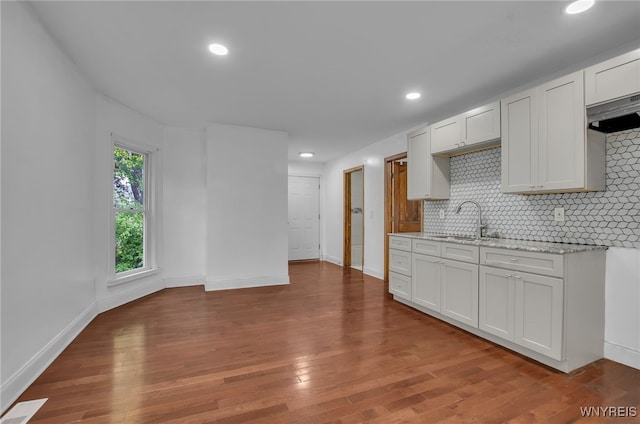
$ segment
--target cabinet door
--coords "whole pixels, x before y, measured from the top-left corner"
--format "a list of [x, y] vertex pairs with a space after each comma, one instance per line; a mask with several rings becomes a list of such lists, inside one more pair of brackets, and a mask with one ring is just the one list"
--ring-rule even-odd
[[568, 190], [585, 188], [585, 137], [586, 133], [583, 70], [544, 84], [538, 88], [539, 110], [539, 174], [538, 189], [546, 191], [553, 190]]
[[406, 275], [411, 276], [412, 267], [411, 266], [411, 259], [412, 255], [410, 252], [393, 249], [389, 249], [389, 270], [397, 273]]
[[457, 117], [450, 118], [431, 125], [431, 153], [435, 154], [446, 151], [455, 149], [461, 147], [461, 127], [460, 116], [455, 116]]
[[558, 360], [562, 360], [563, 314], [563, 283], [562, 279], [523, 273], [514, 273], [515, 289], [515, 330], [514, 339], [515, 343], [537, 352]]
[[423, 130], [413, 134], [408, 137], [407, 152], [408, 169], [407, 182], [407, 199], [412, 200], [425, 199], [430, 197], [431, 154], [430, 149], [430, 135], [428, 127]]
[[480, 266], [479, 273], [479, 324], [478, 328], [489, 333], [510, 341], [514, 341], [515, 311], [515, 284], [512, 271], [507, 271], [484, 266]]
[[478, 329], [478, 265], [471, 264], [448, 260], [442, 260], [441, 275], [441, 313], [446, 316]]
[[538, 151], [538, 121], [535, 88], [502, 100], [501, 105], [502, 122], [501, 126], [502, 142], [502, 190], [506, 193], [528, 192], [532, 190], [537, 181]]
[[500, 126], [500, 102], [494, 102], [494, 103], [480, 107], [464, 113], [461, 117], [462, 140], [461, 145], [466, 146], [486, 142], [500, 138], [501, 129]]
[[418, 254], [413, 254], [413, 258], [412, 265], [413, 269], [412, 286], [412, 299], [415, 303], [438, 312], [440, 312], [440, 264], [441, 260], [437, 257]]
[[637, 93], [640, 93], [640, 49], [638, 49], [590, 67], [585, 70], [585, 91], [586, 103], [588, 106], [616, 99]]
[[389, 271], [389, 292], [393, 294], [396, 297], [401, 298], [407, 300], [411, 300], [411, 282], [412, 277]]
[[431, 152], [431, 141], [430, 128], [426, 127], [408, 135], [407, 148], [408, 169], [407, 180], [407, 200], [436, 199], [449, 199], [449, 159], [441, 157], [432, 157]]

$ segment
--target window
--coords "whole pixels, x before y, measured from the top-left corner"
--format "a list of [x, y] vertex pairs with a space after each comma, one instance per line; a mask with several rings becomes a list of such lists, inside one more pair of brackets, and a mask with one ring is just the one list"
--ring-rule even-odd
[[122, 139], [114, 137], [113, 158], [113, 186], [112, 241], [113, 252], [112, 265], [113, 275], [112, 284], [124, 282], [145, 274], [154, 269], [153, 246], [153, 200], [151, 172], [152, 166], [152, 149], [144, 148], [130, 143], [126, 144]]

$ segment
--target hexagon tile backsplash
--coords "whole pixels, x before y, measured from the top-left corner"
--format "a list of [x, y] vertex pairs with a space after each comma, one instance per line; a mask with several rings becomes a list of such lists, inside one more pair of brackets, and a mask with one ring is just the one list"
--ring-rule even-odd
[[[455, 207], [463, 200], [477, 200], [482, 206], [483, 221], [489, 235], [497, 234], [502, 238], [640, 248], [640, 129], [632, 129], [607, 135], [606, 155], [606, 192], [596, 192], [531, 195], [519, 195], [503, 194], [501, 190], [501, 147], [450, 158], [450, 199], [445, 201], [424, 201], [424, 232], [470, 235], [474, 235], [477, 216], [476, 208], [472, 205], [464, 205], [459, 215], [454, 212]], [[552, 219], [555, 207], [563, 207], [565, 211], [565, 222], [556, 222]], [[445, 209], [445, 219], [438, 218], [440, 209]]]

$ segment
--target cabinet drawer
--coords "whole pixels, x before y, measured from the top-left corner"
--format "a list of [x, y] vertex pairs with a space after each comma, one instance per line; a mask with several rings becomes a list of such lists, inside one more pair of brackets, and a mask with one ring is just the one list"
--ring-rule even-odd
[[564, 263], [562, 255], [502, 249], [481, 247], [480, 252], [480, 264], [514, 270], [529, 272], [537, 274], [559, 277], [563, 277], [564, 271]]
[[479, 262], [479, 246], [474, 246], [466, 245], [455, 243], [448, 243], [444, 242], [442, 245], [442, 252], [441, 256], [444, 258], [466, 262], [478, 264]]
[[426, 240], [418, 239], [413, 239], [413, 252], [423, 254], [435, 256], [441, 256], [441, 243], [437, 241]]
[[391, 271], [409, 276], [411, 276], [411, 253], [409, 252], [391, 249], [389, 251], [389, 270]]
[[412, 246], [411, 242], [412, 240], [411, 238], [394, 236], [389, 236], [389, 248], [392, 249], [402, 250], [410, 252]]
[[399, 297], [409, 300], [411, 299], [411, 277], [400, 274], [393, 272], [389, 272], [389, 292]]

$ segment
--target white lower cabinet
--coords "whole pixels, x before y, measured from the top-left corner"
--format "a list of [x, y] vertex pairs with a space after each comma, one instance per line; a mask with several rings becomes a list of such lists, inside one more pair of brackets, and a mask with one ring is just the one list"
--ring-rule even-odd
[[412, 296], [412, 268], [411, 259], [412, 243], [411, 239], [405, 237], [389, 236], [389, 291], [395, 297], [407, 300], [411, 300]]
[[562, 359], [563, 321], [563, 280], [561, 279], [531, 274], [519, 273], [514, 275], [515, 283], [515, 329], [514, 342], [522, 346], [557, 360]]
[[511, 274], [504, 270], [497, 269], [481, 265], [479, 271], [479, 329], [509, 341], [514, 341], [515, 313], [515, 285]]
[[[395, 263], [389, 274], [389, 290], [397, 300], [421, 311], [564, 372], [572, 371], [604, 356], [604, 275], [606, 251], [602, 249], [583, 248], [560, 253], [533, 252], [512, 247], [490, 247], [413, 238], [410, 251], [394, 249]], [[520, 242], [528, 248], [531, 242]]]
[[412, 300], [417, 304], [425, 307], [440, 313], [440, 307], [441, 303], [440, 298], [440, 267], [441, 259], [437, 257], [421, 254], [412, 254], [412, 264], [414, 272], [412, 278]]
[[[477, 328], [478, 324], [478, 263], [470, 263], [447, 259], [437, 256], [412, 253], [412, 302], [448, 317], [458, 322]], [[478, 247], [473, 246], [455, 245], [464, 251], [471, 251], [467, 256], [478, 260]], [[434, 251], [441, 251], [443, 256], [447, 254], [447, 247], [451, 247], [449, 243], [427, 242], [432, 245], [436, 244], [440, 247]], [[423, 248], [424, 242], [415, 239], [415, 248]]]
[[446, 316], [475, 328], [478, 328], [478, 265], [449, 260], [443, 260], [441, 266], [441, 313]]
[[411, 277], [401, 274], [389, 271], [389, 292], [395, 296], [407, 300], [411, 300]]
[[561, 279], [509, 270], [499, 269], [481, 265], [479, 273], [479, 329], [557, 360], [562, 360], [563, 318], [563, 280]]

